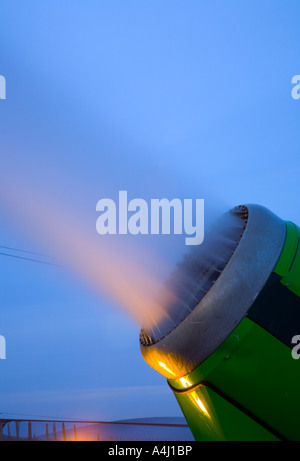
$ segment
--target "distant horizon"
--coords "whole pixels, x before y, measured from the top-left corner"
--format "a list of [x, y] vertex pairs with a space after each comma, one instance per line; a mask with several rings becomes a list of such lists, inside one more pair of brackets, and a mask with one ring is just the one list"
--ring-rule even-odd
[[[1, 5], [0, 56], [0, 75], [5, 77], [5, 101], [0, 87], [0, 246], [44, 255], [40, 260], [54, 264], [37, 264], [38, 256], [0, 248], [0, 336], [5, 338], [5, 360], [0, 360], [0, 412], [102, 420], [162, 417], [182, 417], [182, 412], [164, 377], [148, 366], [141, 355], [139, 336], [144, 321], [162, 318], [165, 312], [155, 296], [188, 249], [184, 234], [136, 234], [101, 235], [97, 233], [97, 203], [102, 197], [118, 202], [119, 191], [127, 191], [129, 199], [142, 198], [147, 204], [152, 199], [204, 200], [204, 240], [211, 225], [222, 214], [235, 206], [252, 203], [266, 207], [282, 219], [300, 225], [299, 99], [293, 98], [293, 77], [299, 75], [300, 0], [273, 0], [246, 2], [175, 0], [144, 2], [113, 0], [65, 2], [12, 0]], [[172, 293], [166, 290], [163, 297], [166, 306], [173, 301]], [[7, 251], [18, 257], [6, 256]], [[134, 230], [141, 224], [136, 220]]]

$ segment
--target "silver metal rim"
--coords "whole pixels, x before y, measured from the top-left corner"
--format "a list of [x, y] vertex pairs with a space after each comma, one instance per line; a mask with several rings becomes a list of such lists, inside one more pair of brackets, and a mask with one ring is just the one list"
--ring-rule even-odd
[[190, 314], [167, 336], [153, 345], [147, 346], [141, 345], [141, 351], [146, 362], [166, 377], [176, 379], [189, 373], [217, 349], [245, 316], [276, 265], [284, 245], [286, 234], [285, 222], [263, 206], [256, 205], [246, 205], [248, 212], [248, 219], [247, 226], [236, 250], [216, 282], [206, 295]]

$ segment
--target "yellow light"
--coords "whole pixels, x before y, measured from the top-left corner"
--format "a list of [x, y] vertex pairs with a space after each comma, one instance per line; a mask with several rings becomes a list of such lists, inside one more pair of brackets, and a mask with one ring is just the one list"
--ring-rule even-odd
[[193, 392], [191, 395], [191, 396], [200, 409], [209, 416], [209, 414], [206, 408], [203, 403], [199, 397], [196, 392]]
[[166, 365], [166, 364], [160, 361], [158, 361], [159, 366], [161, 366], [163, 368], [172, 375], [174, 376], [175, 373], [170, 370]]
[[183, 387], [187, 388], [187, 387], [191, 386], [191, 383], [185, 378], [180, 378], [180, 381], [183, 386]]

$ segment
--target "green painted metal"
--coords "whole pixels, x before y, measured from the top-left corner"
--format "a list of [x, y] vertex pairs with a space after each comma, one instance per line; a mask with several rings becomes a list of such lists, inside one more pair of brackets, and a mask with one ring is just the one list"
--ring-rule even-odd
[[[299, 420], [300, 408], [299, 386], [300, 378], [300, 362], [292, 358], [291, 349], [254, 322], [245, 317], [219, 348], [198, 367], [188, 375], [177, 380], [169, 380], [169, 384], [175, 389], [193, 392], [193, 387], [203, 382], [208, 382], [228, 398], [233, 405], [238, 407], [240, 412], [252, 415], [264, 425], [268, 426], [271, 432], [278, 433], [284, 438], [291, 440], [300, 440]], [[212, 431], [210, 436], [200, 411], [191, 413], [191, 405], [187, 403], [186, 394], [175, 394], [178, 400], [185, 416], [192, 428], [196, 440], [202, 439], [204, 433], [208, 440], [215, 436]], [[220, 404], [221, 396], [218, 402], [215, 398], [207, 410], [215, 414], [214, 421], [219, 418], [219, 425], [223, 428], [223, 421], [227, 421], [228, 425], [232, 425], [236, 435], [230, 436], [240, 441], [241, 427], [241, 421], [233, 415], [233, 411], [227, 413], [226, 403]], [[256, 438], [255, 430], [250, 436]], [[226, 431], [224, 427], [223, 431], [226, 436]], [[266, 436], [265, 440], [270, 440]]]
[[274, 272], [282, 277], [281, 282], [284, 285], [298, 296], [300, 296], [300, 244], [299, 246], [300, 238], [300, 228], [294, 224], [290, 222], [286, 222], [287, 232], [286, 240], [285, 245], [280, 258], [274, 270]]
[[[279, 439], [230, 402], [205, 385], [201, 385], [194, 390], [185, 394], [175, 394], [178, 402], [184, 414], [196, 441], [275, 441]], [[201, 419], [201, 424], [198, 423]]]
[[[300, 361], [293, 358], [289, 347], [249, 318], [245, 317], [213, 354], [188, 375], [176, 380], [168, 380], [174, 391], [176, 397], [196, 440], [275, 440], [282, 439], [300, 441], [300, 396], [299, 392], [300, 374]], [[294, 223], [286, 222], [287, 234], [283, 250], [274, 272], [281, 277], [280, 283], [300, 297], [300, 230]]]

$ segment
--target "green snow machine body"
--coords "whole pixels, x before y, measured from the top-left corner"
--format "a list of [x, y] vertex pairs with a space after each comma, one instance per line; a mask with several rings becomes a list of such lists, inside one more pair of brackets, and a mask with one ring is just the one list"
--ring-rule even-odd
[[[141, 329], [140, 342], [141, 351], [146, 362], [165, 377], [179, 404], [195, 439], [199, 441], [257, 441], [300, 440], [300, 391], [300, 270], [300, 229], [291, 222], [285, 222], [265, 208], [257, 205], [245, 205], [234, 208], [225, 214], [225, 219], [218, 235], [212, 236], [199, 252], [183, 261], [180, 270], [181, 278], [177, 278], [173, 288], [179, 301], [169, 312], [173, 323], [163, 322], [154, 332]], [[188, 312], [179, 306], [188, 306]]]

